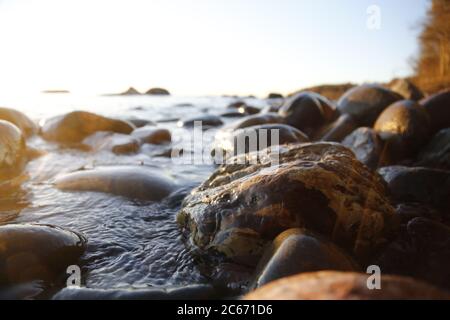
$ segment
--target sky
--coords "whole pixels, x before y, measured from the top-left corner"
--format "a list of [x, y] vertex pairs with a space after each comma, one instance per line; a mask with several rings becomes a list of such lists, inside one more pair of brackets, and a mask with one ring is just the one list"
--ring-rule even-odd
[[[418, 26], [425, 14], [428, 0], [177, 0], [0, 0], [0, 93], [23, 94], [50, 89], [64, 89], [79, 93], [105, 93], [125, 91], [130, 85], [143, 92], [152, 87], [163, 87], [177, 95], [215, 95], [230, 94], [263, 96], [270, 92], [288, 93], [309, 86], [328, 83], [386, 81], [394, 77], [406, 76], [412, 72], [408, 60], [417, 53], [416, 36], [420, 30]], [[367, 9], [374, 5], [380, 10], [375, 13]]]

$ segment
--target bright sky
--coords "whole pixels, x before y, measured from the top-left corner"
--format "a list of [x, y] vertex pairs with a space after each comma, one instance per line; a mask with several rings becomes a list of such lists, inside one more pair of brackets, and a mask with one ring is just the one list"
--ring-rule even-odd
[[[384, 81], [396, 76], [405, 76], [411, 71], [407, 60], [416, 53], [417, 25], [424, 16], [428, 0], [170, 0], [0, 0], [0, 91], [11, 93], [39, 91], [46, 89], [67, 89], [73, 92], [94, 93], [117, 92], [133, 86], [142, 91], [155, 86], [165, 87], [175, 94], [184, 95], [225, 94], [252, 94], [264, 96], [269, 92], [287, 93], [303, 87], [326, 83]], [[367, 7], [377, 4], [381, 10], [381, 28], [375, 31], [367, 27]]]

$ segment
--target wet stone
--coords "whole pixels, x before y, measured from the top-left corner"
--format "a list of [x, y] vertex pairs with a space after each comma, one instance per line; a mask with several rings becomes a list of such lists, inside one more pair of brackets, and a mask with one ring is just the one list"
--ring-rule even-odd
[[383, 149], [383, 144], [379, 136], [373, 129], [365, 127], [361, 127], [354, 131], [342, 141], [342, 145], [349, 147], [355, 154], [357, 159], [363, 163], [367, 166], [372, 169], [376, 169], [382, 162], [381, 156]]
[[415, 164], [417, 166], [421, 166], [433, 168], [438, 169], [450, 170], [450, 128], [447, 128], [440, 131], [423, 147], [421, 151], [418, 155]]
[[103, 151], [103, 150], [112, 152], [116, 154], [124, 154], [135, 153], [139, 151], [140, 145], [139, 140], [129, 135], [120, 134], [108, 132], [97, 132], [87, 138], [83, 140], [83, 144], [90, 146], [94, 151]]
[[172, 180], [153, 169], [143, 166], [106, 166], [97, 168], [90, 170], [83, 170], [63, 175], [57, 178], [54, 185], [59, 189], [66, 191], [87, 191], [108, 193], [133, 199], [153, 201], [160, 201], [171, 193], [176, 190], [176, 185]]
[[431, 122], [431, 128], [433, 133], [445, 128], [450, 128], [450, 88], [439, 93], [435, 94], [420, 101], [421, 104], [429, 114]]
[[170, 143], [172, 139], [170, 131], [168, 129], [145, 126], [145, 127], [135, 129], [131, 134], [131, 136], [138, 140], [140, 144], [154, 144], [158, 145]]
[[393, 103], [403, 99], [403, 97], [396, 93], [384, 87], [374, 84], [367, 84], [355, 87], [346, 92], [339, 100], [337, 104], [337, 108], [341, 114], [348, 114], [354, 117], [357, 122], [358, 126], [367, 126], [371, 127], [383, 110]]
[[250, 300], [273, 300], [277, 299], [284, 300], [392, 300], [403, 299], [407, 300], [418, 299], [450, 299], [449, 293], [425, 282], [406, 277], [388, 275], [382, 274], [381, 279], [381, 289], [377, 290], [369, 289], [367, 285], [369, 276], [371, 276], [367, 274], [348, 272], [324, 271], [307, 273], [289, 277], [278, 280], [260, 288], [246, 295], [243, 299]]
[[7, 180], [15, 177], [22, 173], [27, 161], [27, 150], [25, 140], [23, 135], [19, 128], [18, 128], [13, 124], [7, 121], [0, 120], [0, 183], [5, 180]]
[[0, 226], [0, 283], [5, 284], [19, 283], [34, 280], [54, 281], [61, 275], [66, 276], [65, 271], [68, 265], [76, 264], [79, 258], [84, 251], [86, 244], [86, 239], [79, 234], [54, 226], [47, 225], [21, 224], [11, 224]]
[[373, 127], [385, 144], [384, 156], [389, 159], [389, 163], [395, 163], [399, 161], [416, 155], [419, 150], [428, 140], [430, 136], [430, 123], [428, 115], [426, 111], [422, 106], [415, 102], [410, 100], [404, 100], [393, 104], [383, 111]]
[[306, 144], [292, 144], [276, 148], [278, 162], [272, 163], [273, 155], [270, 151], [262, 157], [257, 152], [231, 158], [228, 165], [223, 165], [185, 199], [177, 220], [194, 254], [210, 260], [211, 264], [229, 261], [244, 265], [255, 266], [262, 254], [265, 246], [284, 230], [292, 228], [302, 227], [328, 237], [335, 243], [353, 254], [360, 260], [365, 260], [375, 248], [386, 242], [397, 225], [390, 223], [394, 216], [394, 210], [385, 195], [385, 188], [381, 178], [369, 170], [356, 159], [351, 151], [342, 145], [330, 143], [308, 143]]
[[179, 121], [178, 124], [179, 127], [186, 127], [191, 128], [189, 127], [194, 127], [195, 123], [200, 123], [202, 126], [215, 127], [223, 125], [223, 122], [219, 116], [211, 115], [202, 115], [204, 116], [200, 116], [183, 120]]
[[76, 111], [49, 119], [45, 122], [41, 129], [41, 134], [46, 140], [64, 143], [78, 143], [94, 133], [100, 131], [107, 131], [125, 134], [129, 134], [134, 130], [134, 126], [126, 121], [109, 118], [83, 111]]
[[272, 243], [266, 250], [257, 268], [256, 278], [252, 287], [260, 287], [272, 281], [285, 277], [301, 273], [325, 270], [352, 271], [359, 271], [359, 266], [345, 253], [335, 245], [323, 237], [306, 230], [298, 229], [289, 229], [277, 236]]
[[8, 121], [12, 123], [18, 127], [22, 132], [25, 137], [30, 137], [38, 132], [38, 126], [30, 119], [24, 114], [16, 110], [8, 108], [0, 107], [0, 120]]

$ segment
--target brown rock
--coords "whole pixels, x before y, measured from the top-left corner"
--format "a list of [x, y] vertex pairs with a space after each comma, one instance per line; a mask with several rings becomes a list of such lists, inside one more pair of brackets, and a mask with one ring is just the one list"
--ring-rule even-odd
[[384, 155], [391, 163], [395, 163], [406, 158], [414, 156], [423, 145], [428, 141], [430, 134], [430, 124], [428, 115], [424, 108], [414, 101], [408, 100], [404, 100], [393, 104], [383, 111], [383, 112], [378, 118], [374, 126], [375, 130], [384, 142]]
[[113, 119], [87, 112], [81, 111], [75, 111], [70, 113], [52, 118], [47, 120], [41, 129], [41, 133], [44, 139], [57, 142], [66, 143], [78, 143], [87, 137], [98, 131], [107, 131], [126, 134], [131, 133], [134, 129], [133, 125], [125, 121]]
[[20, 112], [13, 109], [8, 108], [0, 107], [0, 120], [9, 121], [15, 125], [21, 130], [25, 137], [29, 137], [37, 133], [38, 129], [37, 125], [24, 114]]
[[167, 129], [144, 126], [146, 127], [139, 128], [134, 130], [131, 135], [135, 138], [139, 140], [140, 144], [148, 143], [149, 144], [166, 144], [171, 142], [171, 132]]
[[327, 141], [330, 142], [340, 142], [347, 136], [353, 132], [357, 127], [356, 122], [351, 115], [345, 114], [342, 115], [336, 120], [332, 123], [324, 126], [317, 132], [315, 136], [315, 140]]
[[372, 290], [368, 289], [367, 282], [369, 275], [349, 272], [320, 271], [322, 272], [307, 273], [281, 279], [271, 283], [248, 294], [243, 298], [246, 300], [390, 300], [405, 299], [409, 300], [414, 299], [450, 299], [450, 295], [446, 292], [426, 283], [410, 278], [397, 276], [385, 275], [381, 275], [381, 290]]
[[20, 174], [23, 170], [27, 161], [27, 150], [25, 140], [20, 129], [8, 121], [0, 120], [0, 182], [13, 178]]

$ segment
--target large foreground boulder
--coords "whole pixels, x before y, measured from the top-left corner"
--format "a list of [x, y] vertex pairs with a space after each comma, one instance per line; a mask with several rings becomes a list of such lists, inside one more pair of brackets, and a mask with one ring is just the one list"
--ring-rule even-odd
[[158, 201], [169, 195], [171, 192], [175, 191], [176, 185], [173, 181], [154, 170], [144, 166], [107, 166], [105, 167], [100, 167], [90, 170], [83, 170], [67, 174], [57, 178], [55, 182], [56, 187], [62, 190], [69, 191], [88, 191], [109, 193], [134, 199]]
[[65, 275], [66, 268], [72, 264], [76, 264], [79, 258], [84, 251], [86, 244], [86, 239], [79, 234], [54, 226], [47, 225], [21, 224], [12, 224], [8, 225], [0, 226], [0, 284], [9, 284], [35, 280], [53, 281], [61, 274]]
[[385, 188], [381, 178], [359, 162], [350, 150], [341, 145], [332, 143], [312, 143], [282, 146], [277, 154], [265, 151], [266, 157], [256, 153], [239, 156], [221, 167], [207, 180], [187, 197], [177, 217], [178, 222], [189, 241], [187, 243], [197, 255], [220, 262], [226, 260], [251, 266], [256, 264], [261, 256], [264, 246], [275, 238], [281, 232], [290, 228], [302, 227], [327, 237], [363, 261], [378, 246], [386, 242], [391, 230], [397, 228], [393, 220], [394, 210], [385, 196]]
[[47, 120], [41, 129], [41, 134], [46, 140], [64, 143], [80, 143], [82, 140], [96, 132], [101, 131], [107, 131], [125, 134], [129, 134], [134, 130], [134, 126], [126, 121], [109, 118], [88, 112], [80, 111], [75, 111], [67, 114], [55, 117]]
[[369, 289], [367, 283], [370, 275], [357, 273], [345, 272], [323, 271], [319, 272], [302, 274], [281, 279], [271, 283], [245, 296], [244, 299], [251, 300], [383, 300], [404, 299], [408, 300], [413, 299], [450, 299], [450, 294], [426, 283], [410, 278], [397, 276], [385, 275], [381, 275], [381, 290]]

